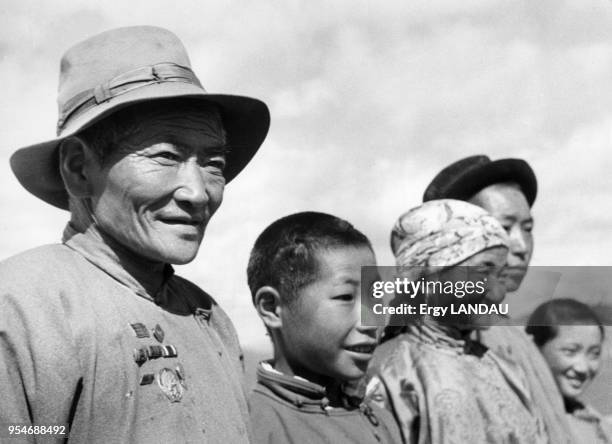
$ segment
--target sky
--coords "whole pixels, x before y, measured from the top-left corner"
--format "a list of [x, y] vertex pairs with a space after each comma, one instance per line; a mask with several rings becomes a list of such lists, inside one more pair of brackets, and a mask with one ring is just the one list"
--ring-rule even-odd
[[113, 27], [144, 24], [161, 26], [176, 32], [187, 48], [195, 71], [208, 92], [250, 95], [268, 103], [272, 119], [269, 135], [253, 161], [226, 189], [223, 204], [209, 225], [198, 258], [176, 270], [212, 294], [232, 317], [244, 346], [259, 348], [267, 346], [266, 334], [252, 307], [245, 272], [249, 252], [258, 234], [275, 219], [294, 212], [314, 209], [344, 217], [371, 238], [380, 265], [393, 265], [388, 242], [391, 227], [399, 215], [419, 203], [424, 189], [434, 175], [452, 161], [472, 154], [485, 154], [494, 159], [517, 156], [530, 162], [539, 180], [539, 191], [534, 207], [536, 246], [532, 265], [611, 265], [612, 195], [612, 3], [608, 0], [528, 0], [366, 1], [275, 0], [210, 2], [201, 0], [168, 2], [157, 0], [118, 2], [4, 0], [0, 8], [0, 84], [5, 85], [0, 104], [0, 201], [4, 212], [0, 222], [0, 259], [42, 244], [58, 242], [69, 215], [36, 199], [21, 188], [8, 167], [8, 158], [15, 149], [53, 138], [57, 116], [56, 97], [60, 55], [72, 44]]

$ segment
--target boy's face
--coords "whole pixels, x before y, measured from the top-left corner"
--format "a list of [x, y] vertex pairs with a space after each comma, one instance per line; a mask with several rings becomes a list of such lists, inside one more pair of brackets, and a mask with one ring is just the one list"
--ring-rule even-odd
[[294, 300], [284, 307], [282, 314], [282, 340], [285, 357], [294, 374], [323, 385], [330, 379], [345, 381], [360, 378], [364, 374], [376, 344], [374, 327], [360, 327], [360, 294], [361, 266], [376, 266], [374, 253], [368, 247], [336, 247], [317, 253], [319, 269], [317, 279], [312, 283], [300, 289]]

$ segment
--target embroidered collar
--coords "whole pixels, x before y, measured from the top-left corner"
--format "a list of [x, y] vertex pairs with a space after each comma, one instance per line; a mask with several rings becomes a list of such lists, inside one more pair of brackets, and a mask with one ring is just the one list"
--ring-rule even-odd
[[421, 323], [408, 325], [406, 328], [406, 334], [415, 339], [420, 343], [432, 345], [437, 348], [446, 349], [454, 352], [458, 354], [470, 354], [478, 356], [482, 356], [487, 351], [487, 347], [477, 341], [472, 340], [469, 335], [452, 326], [442, 325], [427, 318]]
[[[170, 264], [155, 264], [146, 261], [127, 250], [113, 239], [97, 230], [92, 223], [85, 232], [79, 232], [69, 223], [64, 230], [62, 241], [65, 245], [77, 252], [94, 265], [105, 272], [114, 279], [140, 296], [161, 305], [167, 303], [168, 282], [175, 272]], [[161, 280], [158, 273], [163, 273]]]

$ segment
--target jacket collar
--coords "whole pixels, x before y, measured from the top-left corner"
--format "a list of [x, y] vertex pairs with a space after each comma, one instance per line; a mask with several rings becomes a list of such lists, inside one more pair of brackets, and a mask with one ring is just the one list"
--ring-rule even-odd
[[473, 354], [481, 357], [487, 351], [487, 347], [480, 343], [471, 339], [469, 335], [452, 326], [444, 325], [438, 323], [426, 317], [423, 322], [418, 324], [410, 324], [407, 328], [407, 334], [411, 337], [415, 338], [419, 343], [429, 344], [439, 348], [446, 349], [458, 354]]
[[102, 270], [114, 279], [143, 298], [150, 300], [160, 305], [164, 305], [167, 301], [168, 283], [174, 272], [173, 268], [168, 264], [155, 263], [147, 261], [131, 252], [111, 238], [96, 228], [95, 224], [91, 224], [83, 233], [78, 231], [68, 222], [63, 234], [62, 241], [65, 245], [78, 253], [94, 265]]
[[[315, 406], [321, 409], [326, 410], [336, 407], [342, 407], [348, 409], [358, 408], [361, 400], [350, 396], [343, 392], [342, 384], [337, 384], [327, 388], [309, 381], [303, 378], [283, 374], [274, 369], [270, 361], [264, 361], [259, 363], [257, 370], [257, 378], [258, 382], [266, 387], [279, 397], [299, 407]], [[330, 399], [340, 399], [339, 403], [331, 401]]]

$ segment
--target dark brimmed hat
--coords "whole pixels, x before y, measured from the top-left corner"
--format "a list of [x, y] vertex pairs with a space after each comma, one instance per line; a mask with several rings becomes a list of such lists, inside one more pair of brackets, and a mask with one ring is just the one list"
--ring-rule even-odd
[[526, 198], [529, 206], [533, 206], [537, 193], [537, 179], [532, 169], [525, 160], [510, 158], [491, 161], [489, 157], [484, 155], [475, 155], [457, 161], [446, 167], [438, 173], [427, 187], [423, 196], [423, 202], [439, 199], [450, 199], [467, 200], [484, 188], [493, 184], [507, 182], [514, 182], [518, 184]]
[[228, 155], [225, 176], [227, 182], [231, 181], [249, 162], [265, 139], [270, 123], [269, 110], [263, 102], [249, 97], [207, 93], [194, 73], [184, 46], [174, 34], [162, 28], [147, 26], [136, 26], [115, 29], [99, 34], [73, 46], [64, 55], [61, 61], [58, 100], [59, 114], [56, 139], [16, 150], [10, 159], [11, 167], [19, 182], [31, 193], [48, 203], [62, 209], [68, 209], [68, 195], [60, 175], [59, 166], [59, 146], [62, 140], [86, 128], [117, 111], [131, 105], [154, 100], [183, 98], [215, 104], [219, 107], [230, 150]]

